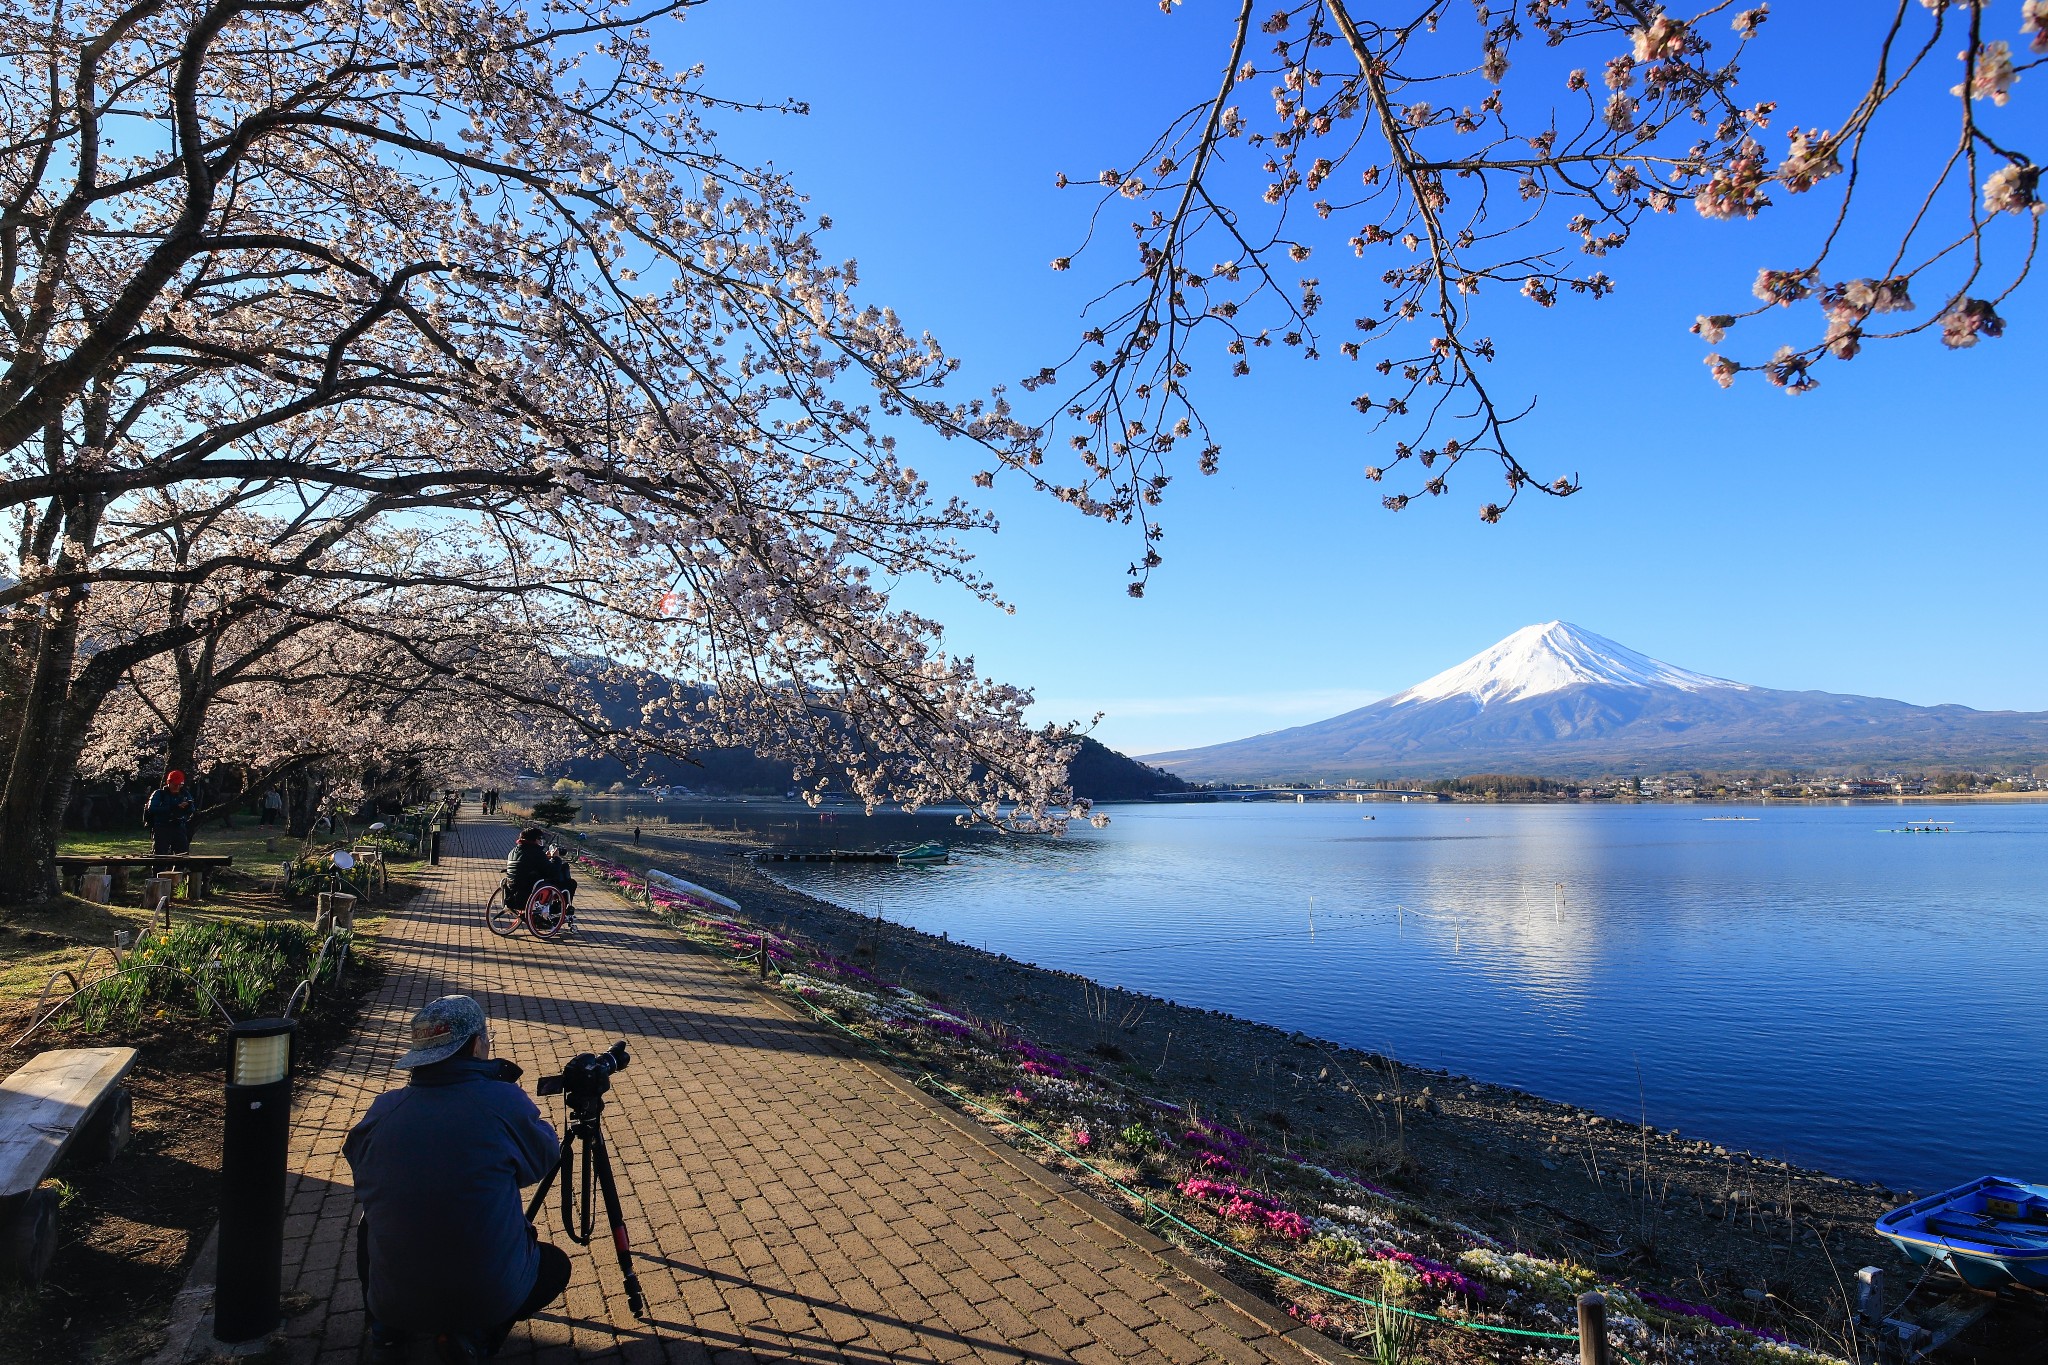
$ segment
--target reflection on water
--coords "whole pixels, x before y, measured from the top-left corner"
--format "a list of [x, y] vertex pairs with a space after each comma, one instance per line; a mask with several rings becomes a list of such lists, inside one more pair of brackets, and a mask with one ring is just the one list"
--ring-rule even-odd
[[1378, 805], [1331, 804], [1114, 807], [1107, 830], [1077, 826], [1065, 840], [963, 840], [943, 819], [873, 837], [858, 816], [841, 816], [826, 833], [787, 813], [775, 837], [862, 845], [940, 836], [956, 848], [952, 864], [922, 870], [875, 864], [785, 865], [777, 873], [820, 897], [1047, 965], [1633, 1117], [1639, 1065], [1650, 1120], [1730, 1144], [1923, 1190], [1989, 1172], [2048, 1178], [2048, 1010], [2048, 916], [2039, 893], [2048, 859], [2048, 806], [1974, 805], [1912, 815], [1957, 821], [1958, 833], [1936, 837], [1881, 833], [1902, 823], [1894, 807], [1767, 807], [1755, 823], [1704, 820], [1714, 807]]

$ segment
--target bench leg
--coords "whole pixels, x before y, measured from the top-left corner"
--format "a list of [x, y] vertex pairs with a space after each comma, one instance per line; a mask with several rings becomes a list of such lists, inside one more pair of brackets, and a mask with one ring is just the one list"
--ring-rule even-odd
[[37, 1189], [29, 1193], [21, 1202], [12, 1218], [0, 1223], [0, 1281], [14, 1281], [30, 1288], [40, 1284], [53, 1258], [57, 1245], [57, 1216], [59, 1197], [55, 1190]]
[[127, 1143], [132, 1131], [132, 1094], [125, 1086], [115, 1088], [77, 1135], [75, 1151], [78, 1159], [90, 1165], [111, 1161]]

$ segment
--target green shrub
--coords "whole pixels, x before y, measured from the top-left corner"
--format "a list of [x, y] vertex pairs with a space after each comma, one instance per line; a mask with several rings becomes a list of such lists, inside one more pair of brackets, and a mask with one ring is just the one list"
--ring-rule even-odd
[[573, 821], [582, 807], [558, 796], [552, 796], [539, 801], [532, 807], [531, 818], [540, 824], [559, 825]]
[[1153, 1129], [1141, 1122], [1133, 1122], [1118, 1133], [1118, 1140], [1128, 1147], [1147, 1152], [1157, 1151], [1160, 1146], [1159, 1137]]
[[[227, 921], [182, 924], [168, 931], [148, 931], [127, 956], [121, 973], [77, 996], [64, 1019], [89, 1032], [135, 1027], [146, 1018], [220, 1019], [208, 995], [237, 1019], [280, 1015], [298, 984], [307, 977], [319, 946], [306, 926], [297, 923], [253, 924]], [[339, 969], [332, 959], [322, 969], [323, 980]]]

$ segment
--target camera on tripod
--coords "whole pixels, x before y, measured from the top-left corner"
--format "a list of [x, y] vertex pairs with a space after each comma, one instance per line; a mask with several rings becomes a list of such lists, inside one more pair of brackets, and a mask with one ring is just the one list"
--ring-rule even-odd
[[[529, 1223], [535, 1223], [551, 1189], [559, 1180], [561, 1217], [565, 1234], [576, 1244], [587, 1246], [591, 1243], [595, 1197], [601, 1195], [630, 1308], [636, 1317], [644, 1317], [645, 1307], [640, 1282], [632, 1267], [630, 1242], [602, 1128], [602, 1113], [613, 1074], [626, 1069], [630, 1061], [625, 1042], [619, 1040], [603, 1053], [583, 1053], [571, 1058], [558, 1075], [541, 1078], [536, 1085], [541, 1096], [562, 1095], [569, 1109], [557, 1164], [535, 1191], [525, 1213]], [[576, 1187], [574, 1151], [579, 1142], [582, 1147], [582, 1186], [579, 1203]]]
[[630, 1060], [625, 1042], [617, 1041], [602, 1054], [582, 1053], [572, 1058], [558, 1075], [540, 1078], [537, 1084], [537, 1093], [542, 1096], [564, 1095], [571, 1105], [600, 1097], [608, 1091], [612, 1075], [627, 1068]]

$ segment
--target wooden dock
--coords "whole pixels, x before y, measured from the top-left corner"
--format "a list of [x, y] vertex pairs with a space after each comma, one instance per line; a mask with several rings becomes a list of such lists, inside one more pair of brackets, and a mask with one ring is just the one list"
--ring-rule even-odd
[[891, 850], [798, 849], [759, 850], [752, 855], [755, 860], [765, 862], [799, 862], [808, 863], [831, 862], [879, 862], [894, 863], [899, 860], [899, 852]]

